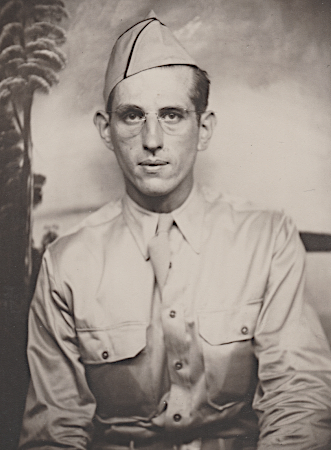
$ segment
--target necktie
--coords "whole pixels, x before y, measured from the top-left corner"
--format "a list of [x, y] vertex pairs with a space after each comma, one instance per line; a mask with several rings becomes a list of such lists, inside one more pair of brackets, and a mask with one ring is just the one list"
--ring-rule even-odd
[[173, 223], [173, 217], [169, 214], [160, 214], [156, 234], [151, 240], [148, 247], [149, 251], [149, 255], [151, 260], [154, 271], [155, 276], [160, 289], [162, 291], [164, 285], [167, 277], [170, 263], [170, 253], [169, 232]]

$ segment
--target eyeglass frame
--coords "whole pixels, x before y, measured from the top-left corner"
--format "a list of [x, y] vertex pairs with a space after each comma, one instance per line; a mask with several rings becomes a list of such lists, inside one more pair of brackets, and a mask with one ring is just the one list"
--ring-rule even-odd
[[[179, 107], [167, 107], [161, 108], [159, 112], [152, 111], [146, 112], [142, 109], [138, 107], [133, 108], [144, 114], [140, 120], [142, 120], [135, 124], [125, 124], [123, 121], [123, 125], [125, 125], [128, 127], [135, 125], [140, 127], [138, 132], [129, 137], [133, 137], [138, 136], [141, 132], [143, 128], [146, 123], [148, 114], [155, 114], [157, 118], [159, 124], [163, 131], [167, 134], [172, 135], [176, 135], [176, 133], [169, 133], [169, 130], [164, 129], [164, 125], [166, 125], [165, 120], [159, 116], [160, 112], [169, 110], [174, 112], [179, 111], [177, 112], [194, 113], [200, 115], [206, 111], [189, 110], [185, 108]], [[111, 111], [106, 111], [109, 116], [114, 113], [118, 115], [119, 108]]]

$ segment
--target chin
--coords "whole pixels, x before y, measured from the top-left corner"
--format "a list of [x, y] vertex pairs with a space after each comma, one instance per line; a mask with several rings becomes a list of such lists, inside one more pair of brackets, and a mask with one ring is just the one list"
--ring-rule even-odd
[[148, 197], [152, 197], [154, 198], [159, 197], [163, 197], [171, 193], [172, 192], [171, 188], [170, 190], [160, 189], [154, 189], [150, 190], [147, 190], [141, 191], [142, 194]]
[[149, 183], [146, 185], [142, 186], [138, 186], [138, 191], [142, 194], [146, 196], [153, 197], [158, 197], [165, 196], [171, 193], [175, 188], [175, 187], [171, 185], [167, 185], [166, 183], [161, 183], [155, 182], [157, 183]]

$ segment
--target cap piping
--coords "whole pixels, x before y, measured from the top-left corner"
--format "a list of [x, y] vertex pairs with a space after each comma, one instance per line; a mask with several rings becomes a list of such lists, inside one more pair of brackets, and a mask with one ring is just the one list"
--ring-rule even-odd
[[[136, 23], [129, 28], [124, 31], [116, 40], [117, 41], [125, 34], [136, 26], [148, 20], [150, 20], [153, 18], [149, 18], [142, 20]], [[153, 20], [155, 20], [154, 18]]]
[[157, 20], [161, 23], [160, 24], [164, 26], [164, 24], [163, 23], [158, 20], [160, 19], [154, 18], [146, 18], [148, 19], [144, 19], [136, 23], [126, 30], [118, 37], [116, 41], [117, 41], [125, 34], [136, 26], [148, 20]]
[[158, 19], [151, 19], [139, 32], [136, 37], [132, 45], [130, 53], [128, 59], [126, 67], [124, 74], [123, 79], [127, 78], [127, 74], [132, 57], [135, 46], [138, 39], [140, 35], [147, 26], [154, 21]]

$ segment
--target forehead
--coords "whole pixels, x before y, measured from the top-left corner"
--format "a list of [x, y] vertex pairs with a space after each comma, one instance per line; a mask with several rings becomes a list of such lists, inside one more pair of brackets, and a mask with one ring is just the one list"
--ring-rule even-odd
[[166, 106], [181, 106], [187, 108], [193, 106], [190, 97], [190, 93], [193, 80], [193, 70], [188, 66], [172, 66], [170, 67], [161, 67], [149, 69], [134, 75], [125, 79], [115, 87], [113, 103], [112, 108], [115, 109], [121, 105], [128, 104], [139, 106], [143, 108], [158, 108]]

